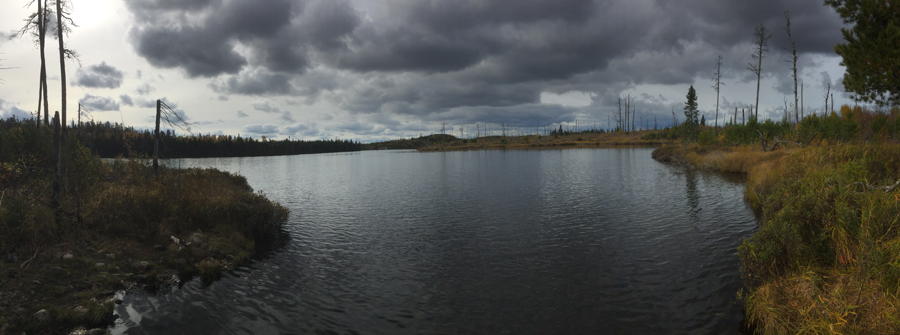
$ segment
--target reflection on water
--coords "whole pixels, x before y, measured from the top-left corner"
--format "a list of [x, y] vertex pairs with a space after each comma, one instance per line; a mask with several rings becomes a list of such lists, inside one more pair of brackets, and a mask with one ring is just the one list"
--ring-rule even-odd
[[291, 209], [287, 244], [204, 289], [196, 281], [163, 296], [128, 294], [116, 312], [123, 317], [113, 332], [131, 334], [215, 333], [238, 334], [497, 334], [738, 333], [742, 312], [734, 297], [741, 284], [735, 246], [755, 228], [754, 215], [742, 199], [742, 183], [719, 176], [671, 169], [650, 159], [650, 148], [525, 151], [487, 151], [432, 153], [389, 151], [298, 156], [175, 160], [167, 164], [187, 167], [208, 166], [244, 174], [252, 186]]

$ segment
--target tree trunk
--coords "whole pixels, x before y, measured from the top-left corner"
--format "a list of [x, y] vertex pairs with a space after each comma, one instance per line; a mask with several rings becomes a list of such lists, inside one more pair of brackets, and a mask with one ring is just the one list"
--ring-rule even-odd
[[40, 34], [39, 39], [39, 44], [41, 64], [40, 84], [42, 88], [43, 99], [44, 121], [45, 125], [49, 127], [50, 126], [48, 93], [46, 68], [45, 49], [46, 26], [45, 24], [47, 15], [45, 14], [47, 7], [46, 0], [43, 0], [45, 5], [41, 6], [41, 0], [38, 0], [38, 10], [40, 18], [39, 25]]
[[[36, 118], [36, 125], [38, 128], [41, 126], [41, 122], [42, 100], [42, 94], [43, 92], [42, 81], [39, 80], [39, 96], [37, 113]], [[42, 70], [40, 77], [42, 78], [43, 76], [43, 72]]]
[[57, 0], [56, 2], [57, 30], [59, 46], [60, 66], [61, 92], [61, 112], [60, 125], [61, 141], [65, 141], [67, 133], [66, 128], [66, 81], [65, 58], [64, 37], [62, 14], [62, 0]]
[[158, 174], [158, 157], [159, 135], [159, 131], [161, 111], [161, 100], [157, 100], [156, 117], [155, 123], [154, 142], [154, 151], [153, 166], [154, 172]]
[[55, 171], [52, 186], [51, 202], [50, 203], [54, 211], [57, 222], [60, 218], [59, 203], [60, 179], [61, 169], [61, 142], [60, 144], [61, 138], [59, 112], [56, 112], [53, 121], [53, 135], [54, 151], [53, 158], [55, 162]]

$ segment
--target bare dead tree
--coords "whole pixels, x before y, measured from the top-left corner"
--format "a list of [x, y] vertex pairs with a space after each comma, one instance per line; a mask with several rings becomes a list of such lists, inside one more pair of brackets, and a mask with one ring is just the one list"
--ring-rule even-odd
[[622, 131], [622, 114], [621, 101], [621, 97], [619, 97], [618, 100], [618, 117], [615, 119], [617, 123], [617, 130]]
[[760, 24], [761, 25], [755, 28], [754, 39], [755, 50], [751, 57], [758, 62], [755, 63], [749, 63], [748, 69], [752, 71], [757, 77], [756, 111], [756, 116], [758, 117], [759, 96], [761, 76], [761, 66], [762, 60], [767, 52], [769, 51], [768, 46], [768, 42], [772, 35], [764, 25]]
[[788, 101], [786, 97], [784, 97], [784, 121], [787, 122], [788, 122], [789, 118], [788, 105]]
[[11, 38], [31, 36], [36, 44], [38, 44], [40, 52], [39, 95], [37, 113], [37, 123], [40, 125], [42, 106], [44, 113], [44, 122], [45, 126], [49, 126], [49, 104], [48, 100], [45, 49], [45, 40], [48, 26], [52, 12], [47, 5], [47, 0], [30, 0], [25, 7], [29, 7], [37, 3], [37, 11], [29, 15], [24, 26], [20, 29], [9, 36]]
[[828, 100], [830, 92], [830, 81], [827, 85], [827, 89], [826, 93], [824, 97], [825, 101], [825, 110], [823, 110], [823, 117], [827, 116], [828, 108]]
[[631, 130], [634, 131], [635, 129], [635, 122], [636, 110], [636, 106], [632, 105], [632, 109], [631, 124]]
[[793, 42], [790, 26], [791, 25], [789, 11], [785, 11], [784, 16], [785, 14], [786, 24], [784, 28], [786, 32], [789, 39], [790, 45], [790, 49], [785, 51], [791, 51], [792, 55], [792, 75], [794, 82], [794, 87], [793, 91], [794, 95], [794, 113], [796, 123], [799, 124], [798, 98], [797, 71], [797, 62], [798, 58], [794, 41]]
[[56, 9], [57, 25], [56, 37], [58, 41], [60, 62], [61, 94], [61, 118], [60, 120], [62, 141], [64, 142], [67, 136], [66, 119], [67, 102], [66, 91], [67, 86], [66, 81], [65, 59], [72, 59], [79, 60], [76, 52], [65, 47], [64, 37], [68, 35], [72, 28], [77, 26], [71, 18], [71, 7], [68, 1], [62, 0], [55, 0]]
[[717, 96], [716, 105], [716, 112], [714, 129], [717, 131], [718, 129], [718, 122], [717, 124], [719, 109], [719, 100], [720, 86], [725, 84], [721, 80], [721, 72], [722, 62], [723, 56], [720, 54], [717, 58], [715, 68], [715, 72], [713, 76], [714, 85], [712, 87], [716, 92]]
[[677, 118], [674, 112], [674, 106], [672, 106], [672, 110], [673, 122], [673, 129], [678, 126], [677, 119]]

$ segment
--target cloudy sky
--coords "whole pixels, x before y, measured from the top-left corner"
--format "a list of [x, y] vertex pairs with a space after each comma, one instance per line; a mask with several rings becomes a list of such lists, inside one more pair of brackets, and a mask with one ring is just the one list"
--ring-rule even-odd
[[[151, 127], [155, 99], [163, 99], [193, 122], [195, 133], [306, 139], [339, 138], [373, 141], [440, 132], [442, 125], [457, 135], [472, 136], [485, 123], [498, 130], [503, 123], [526, 132], [547, 124], [605, 128], [619, 96], [632, 95], [640, 118], [668, 127], [673, 107], [680, 120], [689, 85], [697, 89], [701, 112], [710, 120], [716, 113], [716, 93], [711, 87], [716, 57], [723, 55], [723, 83], [720, 95], [720, 113], [733, 113], [735, 107], [748, 108], [755, 100], [756, 78], [746, 67], [752, 60], [754, 27], [763, 24], [773, 33], [769, 54], [764, 58], [760, 100], [760, 116], [780, 119], [786, 99], [793, 101], [784, 11], [790, 11], [792, 32], [799, 54], [799, 72], [805, 88], [804, 107], [810, 112], [823, 110], [826, 84], [831, 83], [836, 103], [850, 103], [839, 82], [845, 72], [832, 48], [841, 41], [842, 20], [819, 0], [268, 0], [72, 0], [75, 27], [66, 43], [80, 54], [80, 63], [67, 61], [69, 116], [74, 116], [79, 102], [90, 110], [94, 121], [122, 122], [140, 128]], [[0, 66], [11, 68], [0, 72], [0, 112], [3, 116], [24, 115], [37, 109], [39, 52], [31, 38], [4, 39], [0, 39]], [[37, 7], [24, 8], [28, 0], [8, 0], [0, 4], [0, 33], [17, 30]], [[60, 74], [55, 40], [47, 40], [51, 111], [59, 109]]]

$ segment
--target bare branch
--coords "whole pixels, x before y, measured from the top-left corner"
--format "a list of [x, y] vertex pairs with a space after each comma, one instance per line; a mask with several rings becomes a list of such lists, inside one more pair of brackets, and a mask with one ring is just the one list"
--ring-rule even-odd
[[188, 122], [184, 119], [170, 107], [164, 103], [165, 102], [160, 101], [162, 114], [160, 119], [168, 125], [172, 127], [176, 127], [185, 131], [191, 134], [191, 127], [193, 123]]

